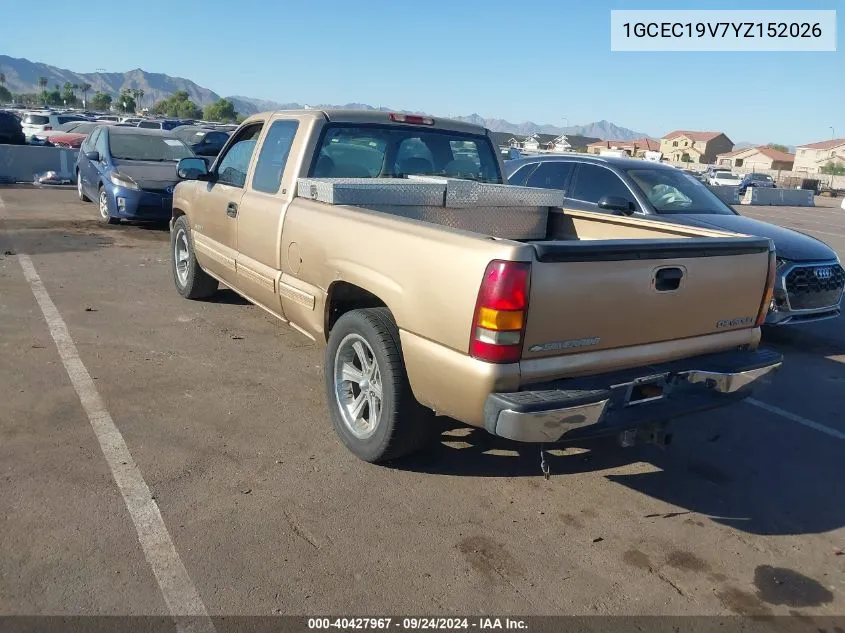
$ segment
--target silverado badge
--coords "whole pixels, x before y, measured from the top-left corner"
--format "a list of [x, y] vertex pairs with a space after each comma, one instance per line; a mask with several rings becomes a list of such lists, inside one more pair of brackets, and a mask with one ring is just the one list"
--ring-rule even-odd
[[589, 346], [593, 346], [599, 343], [601, 337], [588, 338], [551, 342], [542, 344], [534, 345], [529, 348], [529, 352], [541, 352], [583, 347]]
[[752, 325], [755, 319], [749, 316], [747, 317], [721, 320], [716, 323], [716, 328], [730, 328], [734, 327]]

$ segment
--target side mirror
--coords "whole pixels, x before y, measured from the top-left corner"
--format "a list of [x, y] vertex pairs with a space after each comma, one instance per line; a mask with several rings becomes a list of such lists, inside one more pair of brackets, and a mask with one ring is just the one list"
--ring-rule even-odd
[[621, 212], [627, 215], [632, 215], [635, 211], [635, 207], [633, 203], [625, 198], [620, 196], [605, 196], [598, 200], [597, 206], [602, 209]]
[[207, 163], [203, 158], [195, 157], [181, 159], [177, 166], [177, 174], [180, 179], [187, 180], [200, 180], [207, 179], [209, 173]]
[[86, 152], [85, 153], [85, 157], [89, 160], [95, 162], [96, 162], [100, 161], [100, 156], [98, 151], [88, 151]]

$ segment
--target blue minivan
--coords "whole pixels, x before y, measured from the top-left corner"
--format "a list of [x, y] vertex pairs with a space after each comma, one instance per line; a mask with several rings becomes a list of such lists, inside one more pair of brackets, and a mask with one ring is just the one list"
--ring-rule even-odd
[[100, 219], [106, 224], [116, 224], [122, 219], [137, 221], [163, 221], [171, 218], [173, 189], [178, 182], [177, 167], [178, 160], [195, 155], [185, 143], [167, 131], [103, 125], [94, 129], [83, 143], [77, 157], [76, 174], [78, 195], [81, 201], [97, 201]]

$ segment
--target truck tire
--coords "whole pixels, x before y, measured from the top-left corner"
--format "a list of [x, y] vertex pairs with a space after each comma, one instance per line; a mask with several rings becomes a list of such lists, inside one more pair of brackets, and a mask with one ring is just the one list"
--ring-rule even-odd
[[176, 220], [171, 235], [171, 266], [175, 285], [179, 294], [188, 299], [197, 299], [206, 298], [213, 295], [218, 290], [218, 281], [206, 273], [199, 265], [196, 259], [189, 223], [186, 216], [181, 216]]
[[400, 458], [423, 448], [434, 434], [435, 428], [432, 413], [420, 405], [413, 396], [404, 365], [398, 328], [388, 308], [379, 307], [349, 311], [340, 317], [330, 332], [324, 366], [326, 396], [334, 428], [348, 449], [365, 462], [376, 463]]

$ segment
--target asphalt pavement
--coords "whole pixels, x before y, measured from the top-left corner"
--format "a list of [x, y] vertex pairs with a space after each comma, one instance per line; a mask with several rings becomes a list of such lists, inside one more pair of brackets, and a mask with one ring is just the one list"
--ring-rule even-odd
[[[842, 318], [784, 331], [766, 342], [785, 353], [784, 369], [749, 402], [676, 421], [672, 446], [619, 448], [607, 441], [552, 452], [550, 480], [541, 475], [538, 449], [519, 446], [446, 422], [442, 442], [429, 452], [386, 467], [361, 463], [341, 445], [331, 429], [322, 390], [322, 349], [226, 289], [210, 301], [188, 302], [177, 294], [170, 278], [167, 227], [102, 226], [94, 206], [77, 201], [73, 190], [0, 187], [0, 473], [0, 614], [135, 614], [254, 615], [287, 614], [755, 615], [798, 614], [808, 618], [845, 614], [845, 459], [845, 322]], [[845, 256], [845, 212], [831, 205], [812, 208], [741, 208], [741, 213], [815, 234]]]

